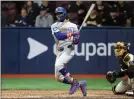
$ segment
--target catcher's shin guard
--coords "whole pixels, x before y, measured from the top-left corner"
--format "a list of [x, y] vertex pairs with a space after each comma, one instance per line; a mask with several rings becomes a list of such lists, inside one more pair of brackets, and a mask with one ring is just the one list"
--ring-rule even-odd
[[115, 86], [112, 86], [112, 90], [114, 94], [117, 94], [115, 90], [115, 89], [117, 85], [113, 85]]

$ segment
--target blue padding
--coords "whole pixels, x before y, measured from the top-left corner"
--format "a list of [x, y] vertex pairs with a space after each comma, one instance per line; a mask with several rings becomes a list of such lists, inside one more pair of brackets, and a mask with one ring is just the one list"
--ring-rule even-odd
[[56, 38], [60, 40], [63, 40], [67, 38], [67, 34], [62, 33], [58, 32], [56, 33], [55, 34]]
[[68, 72], [69, 71], [65, 68], [64, 68], [59, 71], [62, 75], [64, 75], [65, 76]]

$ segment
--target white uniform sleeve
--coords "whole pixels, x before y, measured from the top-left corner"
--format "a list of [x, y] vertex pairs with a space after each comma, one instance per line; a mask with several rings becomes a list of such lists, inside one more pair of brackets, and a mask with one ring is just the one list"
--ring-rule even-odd
[[130, 54], [129, 53], [130, 60], [128, 62], [128, 66], [129, 66], [134, 63], [134, 55]]
[[60, 31], [60, 30], [57, 25], [56, 23], [52, 25], [51, 28], [52, 34], [53, 34]]
[[54, 34], [55, 33], [60, 31], [56, 23], [55, 23], [51, 25], [51, 28], [52, 34], [56, 42], [58, 40]]
[[74, 32], [78, 32], [78, 28], [77, 25], [74, 25]]
[[134, 55], [130, 54], [129, 53], [130, 59], [130, 61], [134, 61]]

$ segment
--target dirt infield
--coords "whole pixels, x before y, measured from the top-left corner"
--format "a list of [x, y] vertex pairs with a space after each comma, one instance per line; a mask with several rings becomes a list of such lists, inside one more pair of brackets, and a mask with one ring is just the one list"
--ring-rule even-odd
[[86, 97], [83, 97], [79, 89], [75, 94], [71, 95], [68, 94], [68, 91], [62, 90], [50, 90], [52, 91], [48, 90], [50, 91], [44, 90], [2, 90], [2, 98], [14, 98], [19, 99], [17, 98], [30, 99], [134, 99], [134, 97], [127, 96], [123, 95], [115, 95], [110, 91], [94, 90], [93, 92], [92, 90], [88, 91], [88, 93]]

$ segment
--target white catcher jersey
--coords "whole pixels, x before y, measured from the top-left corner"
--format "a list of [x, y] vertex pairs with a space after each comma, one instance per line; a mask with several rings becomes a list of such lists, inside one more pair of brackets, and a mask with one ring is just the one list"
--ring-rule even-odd
[[[134, 55], [129, 53], [128, 55], [130, 58], [130, 60], [124, 63], [129, 67], [132, 63], [133, 65], [134, 62]], [[122, 69], [121, 67], [121, 71], [125, 71]]]
[[[77, 25], [69, 21], [64, 21], [66, 22], [55, 22], [55, 23], [51, 25], [51, 29], [53, 37], [54, 37], [55, 41], [58, 40], [55, 36], [54, 33], [59, 32], [69, 34], [67, 33], [78, 32], [78, 30]], [[61, 47], [72, 44], [73, 38], [73, 37], [69, 38], [68, 38], [64, 40], [59, 40], [59, 47]]]
[[128, 66], [129, 67], [132, 62], [133, 64], [134, 60], [134, 55], [132, 54], [128, 54], [130, 58], [131, 59], [127, 62], [126, 63]]

